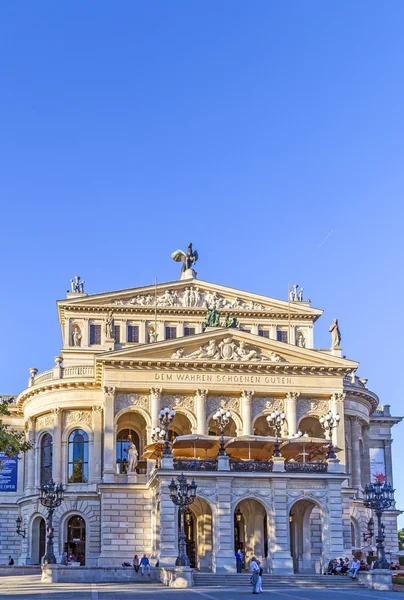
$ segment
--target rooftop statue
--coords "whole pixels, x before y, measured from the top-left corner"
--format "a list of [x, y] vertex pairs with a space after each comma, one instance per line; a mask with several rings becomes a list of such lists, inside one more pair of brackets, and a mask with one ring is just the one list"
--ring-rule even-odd
[[84, 293], [84, 285], [85, 281], [81, 281], [80, 282], [81, 278], [80, 276], [75, 276], [71, 281], [71, 292], [74, 293]]
[[329, 330], [330, 333], [332, 334], [331, 349], [339, 349], [340, 347], [341, 339], [341, 335], [338, 324], [338, 319], [335, 319], [332, 324]]
[[196, 273], [193, 267], [198, 259], [198, 254], [196, 250], [194, 251], [192, 247], [192, 243], [189, 243], [188, 248], [186, 253], [180, 250], [177, 250], [171, 254], [172, 259], [177, 262], [183, 262], [180, 279], [187, 279], [196, 277]]

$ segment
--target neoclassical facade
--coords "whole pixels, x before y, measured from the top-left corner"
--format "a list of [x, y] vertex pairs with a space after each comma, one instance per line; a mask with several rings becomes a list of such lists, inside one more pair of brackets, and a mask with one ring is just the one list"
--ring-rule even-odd
[[[296, 290], [288, 301], [276, 300], [191, 278], [170, 283], [96, 295], [86, 295], [81, 284], [57, 305], [63, 345], [54, 367], [42, 373], [30, 368], [29, 386], [11, 401], [11, 426], [24, 431], [34, 447], [18, 461], [17, 490], [0, 491], [0, 563], [11, 554], [22, 564], [37, 564], [45, 551], [45, 513], [38, 499], [38, 486], [50, 478], [64, 484], [67, 492], [54, 518], [56, 554], [68, 549], [85, 565], [118, 565], [145, 551], [162, 566], [173, 565], [177, 554], [178, 515], [167, 490], [172, 477], [182, 473], [197, 482], [197, 497], [186, 518], [187, 550], [193, 566], [199, 570], [219, 572], [235, 570], [234, 551], [241, 546], [248, 558], [255, 554], [262, 557], [267, 572], [320, 572], [330, 557], [346, 556], [362, 546], [370, 513], [363, 506], [363, 488], [377, 472], [392, 484], [391, 427], [399, 421], [356, 374], [357, 363], [344, 357], [335, 342], [331, 350], [314, 348], [314, 326], [322, 311], [311, 307]], [[237, 439], [275, 436], [266, 418], [275, 410], [286, 413], [280, 445], [285, 457], [277, 461], [237, 455]], [[220, 406], [232, 413], [225, 430], [228, 459], [202, 455], [181, 439], [185, 435], [214, 436], [219, 433], [213, 416]], [[166, 406], [176, 411], [169, 431], [175, 460], [163, 461], [149, 453], [153, 428], [159, 425], [159, 411]], [[326, 445], [292, 446], [298, 431], [317, 440], [326, 436], [318, 419], [330, 410], [342, 418], [332, 434], [339, 461], [325, 461]], [[384, 516], [387, 552], [397, 553], [397, 510], [392, 508]], [[132, 441], [140, 457], [135, 472], [127, 472], [127, 448]], [[220, 319], [217, 327], [205, 327], [207, 307], [216, 309]], [[15, 519], [21, 515], [26, 533], [25, 539], [15, 535]]]

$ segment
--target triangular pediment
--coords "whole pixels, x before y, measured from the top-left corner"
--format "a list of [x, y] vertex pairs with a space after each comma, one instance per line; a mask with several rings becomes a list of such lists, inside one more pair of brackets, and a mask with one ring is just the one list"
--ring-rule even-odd
[[163, 341], [150, 344], [131, 346], [124, 349], [101, 354], [96, 357], [96, 361], [118, 364], [128, 362], [145, 364], [149, 362], [166, 363], [181, 365], [213, 363], [218, 364], [233, 363], [238, 366], [245, 365], [251, 365], [288, 368], [299, 367], [348, 371], [356, 370], [358, 363], [323, 352], [302, 348], [235, 329], [225, 329], [208, 330], [201, 334]]
[[231, 312], [235, 314], [266, 313], [269, 317], [279, 315], [292, 315], [315, 320], [321, 315], [323, 311], [311, 307], [309, 302], [299, 301], [290, 302], [276, 299], [257, 294], [236, 289], [195, 279], [189, 279], [140, 287], [119, 291], [90, 295], [76, 295], [70, 294], [68, 299], [58, 301], [59, 308], [69, 309], [91, 307], [104, 307], [118, 312], [122, 309], [127, 310], [139, 311], [155, 309], [157, 302], [157, 309], [174, 312], [192, 310], [206, 311], [207, 306], [214, 307], [223, 312]]

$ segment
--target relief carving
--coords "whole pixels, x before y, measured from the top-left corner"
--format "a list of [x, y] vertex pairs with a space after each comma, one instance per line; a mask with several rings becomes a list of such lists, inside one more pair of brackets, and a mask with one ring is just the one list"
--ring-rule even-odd
[[53, 428], [54, 426], [54, 417], [52, 413], [48, 413], [37, 418], [36, 421], [36, 430], [39, 431], [42, 429], [49, 428]]
[[220, 408], [227, 410], [232, 411], [239, 413], [240, 411], [240, 399], [232, 397], [224, 396], [212, 396], [207, 398], [207, 413], [210, 414], [216, 411]]
[[65, 411], [65, 424], [85, 423], [90, 425], [92, 420], [92, 413], [87, 410], [74, 410], [70, 411]]
[[132, 394], [118, 394], [115, 400], [115, 414], [128, 407], [133, 406], [137, 406], [143, 408], [147, 411], [151, 410], [150, 409], [150, 398], [148, 394], [141, 394], [136, 393]]
[[171, 408], [169, 409], [181, 408], [181, 407], [189, 410], [193, 412], [194, 410], [194, 397], [192, 396], [180, 395], [182, 394], [174, 395], [166, 395], [166, 394], [162, 396], [161, 402], [161, 406]]
[[330, 409], [328, 400], [321, 400], [301, 398], [297, 402], [296, 414], [298, 421], [302, 416], [315, 413], [323, 415], [327, 413]]
[[262, 413], [271, 412], [275, 410], [279, 410], [280, 412], [284, 412], [284, 400], [279, 398], [280, 399], [275, 399], [268, 397], [255, 397], [252, 401], [252, 416], [253, 418]]
[[236, 341], [230, 336], [217, 343], [213, 338], [204, 346], [193, 352], [186, 354], [183, 347], [178, 349], [172, 354], [172, 358], [180, 359], [185, 358], [219, 360], [242, 362], [284, 362], [284, 359], [279, 355], [271, 351], [268, 356], [262, 354], [260, 348], [248, 345], [243, 341]]

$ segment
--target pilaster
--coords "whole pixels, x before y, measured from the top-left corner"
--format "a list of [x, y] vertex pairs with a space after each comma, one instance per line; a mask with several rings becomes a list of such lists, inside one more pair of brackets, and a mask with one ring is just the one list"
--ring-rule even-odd
[[[383, 441], [384, 445], [385, 461], [386, 474], [387, 482], [391, 485], [393, 485], [393, 477], [392, 456], [392, 452], [391, 448], [392, 440], [390, 439], [386, 439]], [[369, 479], [370, 481], [370, 476]]]
[[33, 417], [29, 417], [26, 422], [27, 435], [28, 441], [32, 444], [32, 448], [27, 452], [28, 457], [27, 466], [27, 479], [26, 494], [29, 495], [35, 492], [35, 420]]
[[293, 561], [290, 550], [289, 533], [289, 508], [286, 501], [287, 495], [287, 489], [288, 481], [284, 479], [277, 479], [273, 478], [273, 519], [271, 520], [272, 530], [272, 535], [270, 535], [270, 554], [272, 558], [273, 570], [273, 574], [293, 574]]
[[177, 323], [177, 338], [184, 337], [184, 323], [185, 322], [181, 321]]
[[351, 421], [352, 441], [352, 487], [359, 489], [361, 488], [361, 472], [360, 449], [361, 426], [359, 417], [353, 417]]
[[115, 387], [111, 386], [104, 386], [104, 438], [103, 461], [103, 469], [104, 467], [103, 479], [104, 483], [113, 483], [115, 478], [115, 466], [114, 462], [115, 452], [114, 409]]
[[140, 344], [144, 344], [147, 343], [147, 322], [144, 320], [139, 322], [139, 342]]
[[231, 491], [232, 485], [232, 477], [224, 477], [222, 478], [217, 478], [217, 490], [218, 494], [217, 509], [215, 517], [215, 522], [214, 531], [216, 531], [213, 542], [214, 546], [215, 571], [220, 573], [229, 572], [235, 572], [236, 568], [234, 556], [235, 552], [234, 547], [234, 529], [232, 505], [232, 495]]
[[63, 408], [57, 407], [52, 410], [54, 417], [53, 440], [52, 470], [52, 476], [55, 483], [62, 483], [62, 474], [61, 470], [62, 464], [62, 428]]
[[168, 477], [162, 477], [160, 481], [160, 567], [174, 567], [178, 552], [178, 529], [177, 510], [169, 495], [169, 485], [172, 480]]
[[327, 563], [332, 558], [342, 556], [344, 555], [343, 522], [342, 496], [341, 489], [341, 480], [328, 480], [328, 505], [329, 509], [328, 518], [329, 522], [327, 532], [327, 524], [324, 524], [325, 534], [328, 538], [328, 544], [325, 544], [329, 550], [329, 555], [325, 557]]
[[103, 410], [102, 406], [98, 405], [94, 405], [92, 408], [92, 422], [94, 438], [93, 451], [93, 472], [90, 476], [93, 483], [98, 483], [102, 481], [102, 422]]
[[197, 433], [203, 435], [207, 434], [206, 411], [206, 400], [208, 393], [208, 389], [197, 389], [195, 397], [196, 408], [197, 426]]
[[243, 435], [251, 435], [252, 425], [251, 420], [252, 422], [251, 409], [251, 404], [254, 393], [254, 391], [248, 390], [241, 391], [242, 420], [243, 418]]

